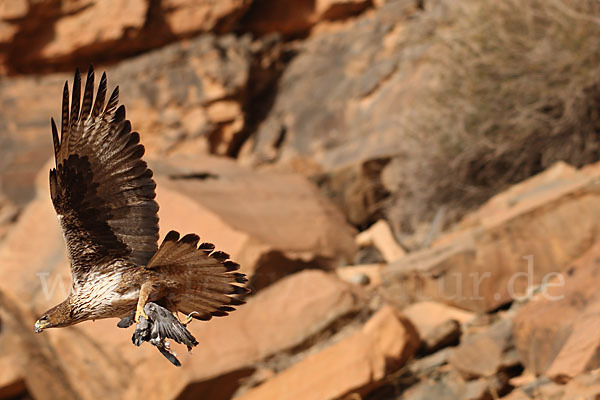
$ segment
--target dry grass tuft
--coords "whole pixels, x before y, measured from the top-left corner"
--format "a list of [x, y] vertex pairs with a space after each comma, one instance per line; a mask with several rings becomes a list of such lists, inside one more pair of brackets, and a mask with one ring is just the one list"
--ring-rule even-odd
[[460, 12], [455, 24], [451, 29], [438, 28], [438, 43], [431, 59], [436, 75], [436, 84], [424, 97], [408, 127], [420, 144], [409, 171], [417, 172], [404, 178], [404, 195], [413, 199], [402, 204], [413, 204], [405, 212], [405, 217], [430, 218], [441, 205], [448, 205], [454, 219], [470, 208], [481, 203], [507, 185], [524, 179], [539, 172], [560, 159], [578, 167], [599, 160], [600, 152], [600, 0], [469, 0], [455, 3]]

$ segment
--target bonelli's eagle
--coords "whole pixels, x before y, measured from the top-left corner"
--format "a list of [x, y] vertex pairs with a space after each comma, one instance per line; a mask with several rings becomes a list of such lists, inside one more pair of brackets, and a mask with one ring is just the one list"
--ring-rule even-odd
[[[34, 331], [39, 332], [46, 328], [69, 326], [83, 321], [107, 318], [123, 318], [118, 326], [127, 326], [137, 321], [138, 329], [134, 335], [134, 342], [150, 341], [162, 351], [169, 346], [163, 340], [169, 337], [192, 346], [198, 344], [185, 328], [191, 317], [202, 320], [225, 315], [243, 302], [245, 275], [235, 272], [239, 267], [226, 253], [214, 250], [214, 244], [200, 243], [198, 235], [188, 234], [182, 237], [176, 231], [170, 231], [158, 247], [158, 206], [155, 200], [155, 184], [152, 172], [142, 158], [144, 150], [138, 133], [132, 131], [130, 122], [126, 119], [124, 105], [118, 106], [118, 86], [106, 101], [107, 85], [106, 74], [102, 75], [94, 101], [94, 71], [90, 66], [81, 103], [81, 78], [78, 70], [75, 74], [70, 108], [68, 82], [64, 85], [60, 136], [53, 118], [51, 123], [56, 165], [50, 172], [50, 193], [63, 233], [71, 266], [72, 280], [71, 292], [66, 300], [46, 312], [35, 324]], [[182, 322], [176, 317], [178, 312], [188, 315], [188, 321]]]

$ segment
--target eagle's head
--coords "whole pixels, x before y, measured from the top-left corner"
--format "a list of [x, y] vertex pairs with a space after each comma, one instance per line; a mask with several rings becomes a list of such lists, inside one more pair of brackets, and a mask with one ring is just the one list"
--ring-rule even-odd
[[37, 334], [48, 328], [70, 326], [76, 322], [72, 315], [72, 308], [68, 299], [52, 308], [46, 312], [35, 322], [34, 330]]

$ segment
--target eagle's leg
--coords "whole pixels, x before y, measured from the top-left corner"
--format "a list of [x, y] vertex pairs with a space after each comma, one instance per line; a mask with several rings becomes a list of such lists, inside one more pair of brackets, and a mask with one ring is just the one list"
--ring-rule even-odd
[[152, 286], [151, 282], [146, 282], [141, 286], [137, 306], [135, 315], [134, 319], [137, 324], [141, 315], [147, 320], [149, 319], [147, 315], [144, 310], [144, 308], [148, 300]]

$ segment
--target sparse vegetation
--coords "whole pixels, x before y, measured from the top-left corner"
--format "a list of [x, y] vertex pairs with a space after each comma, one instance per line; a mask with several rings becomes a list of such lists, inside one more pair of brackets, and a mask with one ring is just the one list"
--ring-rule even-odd
[[600, 2], [593, 0], [474, 0], [454, 3], [460, 14], [453, 29], [437, 29], [436, 50], [428, 53], [437, 77], [432, 89], [426, 93], [409, 126], [419, 144], [405, 180], [405, 193], [417, 201], [402, 201], [414, 207], [404, 211], [408, 218], [431, 216], [442, 205], [449, 205], [450, 219], [456, 219], [465, 211], [482, 202], [509, 184], [520, 181], [539, 172], [559, 160], [578, 166], [597, 161], [600, 156]]

